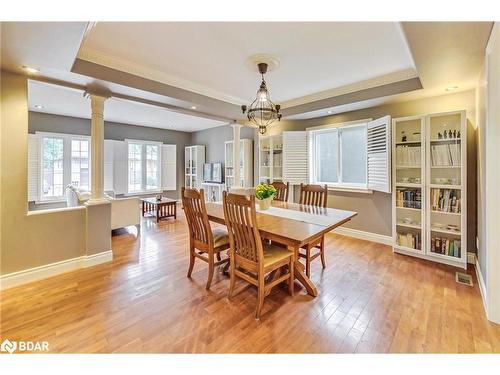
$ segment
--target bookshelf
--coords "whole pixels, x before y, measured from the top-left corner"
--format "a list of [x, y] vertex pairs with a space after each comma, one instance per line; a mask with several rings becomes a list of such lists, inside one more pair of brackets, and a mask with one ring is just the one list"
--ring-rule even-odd
[[[253, 186], [253, 141], [250, 139], [240, 139], [240, 184], [236, 187], [249, 188]], [[234, 175], [233, 151], [234, 141], [225, 141], [225, 184], [228, 189], [235, 186]]]
[[283, 139], [281, 135], [274, 136], [263, 136], [259, 137], [259, 183], [271, 183], [275, 181], [282, 181], [283, 177]]
[[203, 166], [205, 162], [205, 146], [201, 145], [196, 145], [192, 146], [185, 146], [185, 188], [193, 188], [200, 189], [203, 178]]
[[467, 266], [466, 232], [466, 141], [462, 138], [466, 136], [466, 120], [464, 111], [450, 112], [393, 119], [392, 129], [393, 143], [393, 251], [463, 268]]

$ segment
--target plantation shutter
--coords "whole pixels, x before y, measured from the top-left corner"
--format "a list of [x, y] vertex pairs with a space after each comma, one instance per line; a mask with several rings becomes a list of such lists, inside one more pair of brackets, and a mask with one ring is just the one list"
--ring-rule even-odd
[[114, 145], [112, 140], [104, 140], [104, 191], [114, 191], [113, 177], [114, 171]]
[[40, 140], [38, 136], [34, 134], [28, 134], [28, 201], [36, 201], [38, 200], [40, 177]]
[[373, 190], [387, 193], [391, 193], [391, 170], [390, 163], [391, 159], [390, 136], [390, 130], [391, 116], [387, 116], [371, 121], [367, 125], [367, 174], [368, 188]]
[[127, 143], [124, 141], [113, 141], [113, 158], [114, 162], [113, 169], [113, 182], [114, 190], [115, 194], [123, 194], [127, 193], [128, 187], [128, 152]]
[[176, 144], [171, 144], [167, 145], [163, 144], [161, 147], [161, 184], [162, 190], [176, 190], [176, 174], [177, 170], [176, 165]]
[[283, 134], [283, 178], [285, 182], [289, 182], [292, 185], [297, 185], [301, 183], [308, 183], [308, 150], [307, 131], [285, 131]]

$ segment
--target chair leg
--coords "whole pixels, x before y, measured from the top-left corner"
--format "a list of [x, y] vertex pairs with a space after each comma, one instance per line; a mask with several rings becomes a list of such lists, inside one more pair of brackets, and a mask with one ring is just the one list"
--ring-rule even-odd
[[208, 273], [208, 278], [206, 286], [206, 289], [209, 290], [210, 288], [214, 273], [214, 267], [215, 269], [214, 262], [214, 257], [215, 257], [213, 253], [212, 253], [210, 254], [209, 254]]
[[191, 244], [190, 246], [190, 261], [187, 276], [189, 278], [191, 278], [192, 271], [194, 266], [195, 258], [194, 253], [195, 249], [194, 248]]
[[260, 320], [260, 316], [264, 300], [265, 294], [265, 284], [264, 277], [265, 276], [260, 273], [259, 272], [258, 279], [258, 297], [256, 310], [255, 317], [256, 320]]
[[306, 253], [306, 273], [307, 277], [310, 277], [310, 273], [311, 255], [311, 249], [308, 247], [307, 246]]
[[294, 272], [294, 262], [293, 257], [290, 258], [289, 269], [290, 277], [288, 281], [289, 293], [292, 296], [294, 296], [294, 281], [295, 277]]
[[323, 235], [321, 242], [320, 247], [321, 245], [321, 250], [320, 248], [321, 254], [321, 261], [323, 269], [327, 268], [326, 267], [325, 254], [325, 239]]
[[236, 275], [235, 276], [235, 271], [234, 256], [231, 255], [230, 258], [230, 266], [229, 270], [230, 278], [230, 284], [228, 294], [228, 299], [231, 299], [234, 291]]

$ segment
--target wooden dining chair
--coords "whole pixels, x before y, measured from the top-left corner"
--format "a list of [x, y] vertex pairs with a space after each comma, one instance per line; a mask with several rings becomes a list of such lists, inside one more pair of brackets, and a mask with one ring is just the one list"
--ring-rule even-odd
[[190, 262], [187, 277], [190, 278], [194, 267], [195, 259], [198, 258], [208, 263], [208, 278], [206, 286], [207, 291], [209, 289], [212, 281], [215, 267], [228, 262], [229, 258], [221, 259], [220, 253], [229, 248], [229, 237], [226, 229], [222, 228], [211, 228], [208, 217], [205, 204], [204, 191], [182, 187], [182, 203], [188, 225], [190, 238], [189, 248], [190, 256]]
[[[240, 278], [257, 287], [258, 291], [258, 297], [255, 318], [260, 319], [264, 298], [274, 286], [288, 279], [289, 294], [293, 295], [294, 269], [293, 252], [285, 248], [262, 242], [257, 224], [255, 202], [255, 196], [247, 197], [235, 194], [229, 194], [224, 190], [223, 195], [223, 205], [225, 220], [228, 229], [230, 245], [230, 286], [227, 299], [231, 299], [234, 290], [236, 278]], [[277, 273], [266, 282], [265, 275], [284, 267], [288, 266], [284, 274]]]
[[[325, 208], [327, 207], [328, 189], [327, 185], [321, 186], [322, 185], [304, 184], [301, 183], [300, 188], [300, 198], [299, 203], [301, 204]], [[302, 248], [305, 249], [305, 253], [299, 252], [299, 257], [305, 258], [306, 264], [306, 275], [310, 278], [310, 270], [311, 262], [318, 257], [320, 257], [323, 269], [326, 267], [325, 254], [324, 250], [325, 246], [324, 234], [323, 236], [314, 239]], [[319, 249], [318, 253], [312, 254], [312, 249]]]
[[274, 198], [274, 200], [287, 202], [288, 200], [289, 188], [289, 182], [285, 183], [281, 181], [276, 181], [271, 184], [277, 191], [276, 195]]

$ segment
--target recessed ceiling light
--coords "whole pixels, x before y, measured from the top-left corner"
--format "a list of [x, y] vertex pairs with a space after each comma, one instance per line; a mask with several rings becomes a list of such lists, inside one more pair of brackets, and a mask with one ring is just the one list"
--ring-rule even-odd
[[191, 107], [192, 110], [196, 110], [198, 108], [195, 106], [191, 106]]
[[45, 108], [41, 105], [37, 105], [39, 104], [33, 106], [38, 109], [42, 109]]
[[24, 66], [21, 67], [27, 72], [31, 74], [34, 74], [39, 73], [39, 70], [35, 68], [24, 65]]
[[459, 86], [452, 86], [448, 87], [444, 90], [448, 92], [453, 91], [459, 88], [457, 87]]

